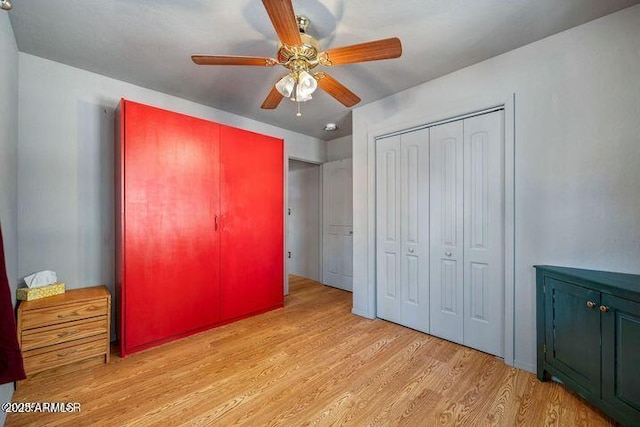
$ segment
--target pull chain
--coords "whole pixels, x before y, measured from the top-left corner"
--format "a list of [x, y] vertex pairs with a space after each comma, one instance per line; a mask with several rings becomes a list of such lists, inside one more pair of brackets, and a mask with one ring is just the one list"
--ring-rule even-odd
[[302, 115], [301, 110], [301, 106], [300, 108], [301, 103], [299, 102], [297, 102], [297, 111], [296, 115], [297, 117], [301, 117]]

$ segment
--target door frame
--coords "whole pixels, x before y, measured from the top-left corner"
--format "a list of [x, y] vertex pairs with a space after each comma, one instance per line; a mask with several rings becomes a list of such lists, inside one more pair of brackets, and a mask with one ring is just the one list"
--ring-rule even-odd
[[439, 112], [434, 114], [417, 113], [399, 118], [394, 116], [389, 120], [369, 127], [367, 131], [368, 210], [367, 241], [367, 273], [368, 279], [366, 285], [367, 313], [351, 310], [354, 314], [370, 318], [377, 318], [376, 293], [376, 232], [375, 228], [376, 222], [376, 140], [382, 137], [456, 120], [493, 109], [504, 108], [504, 282], [504, 361], [507, 365], [514, 366], [515, 350], [515, 314], [514, 310], [515, 284], [515, 93], [509, 93], [501, 96], [485, 98], [473, 98], [457, 102], [449, 106], [443, 106]]
[[284, 265], [283, 292], [285, 296], [289, 294], [289, 281], [288, 256], [288, 244], [287, 240], [289, 220], [288, 216], [289, 202], [289, 161], [293, 160], [306, 163], [313, 165], [318, 166], [319, 182], [318, 186], [319, 194], [319, 209], [320, 209], [318, 234], [319, 246], [318, 266], [319, 270], [319, 281], [322, 282], [322, 249], [322, 226], [323, 226], [321, 213], [323, 208], [323, 197], [322, 168], [323, 162], [293, 156], [289, 156], [285, 149], [283, 165], [284, 173], [283, 186], [284, 184], [283, 227], [284, 232], [283, 241], [283, 261]]

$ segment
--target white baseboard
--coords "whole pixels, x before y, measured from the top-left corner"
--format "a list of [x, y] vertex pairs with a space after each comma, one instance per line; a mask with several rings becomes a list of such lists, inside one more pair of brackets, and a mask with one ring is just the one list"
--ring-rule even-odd
[[355, 308], [352, 308], [352, 314], [369, 319], [375, 319], [375, 317], [372, 317], [370, 316], [366, 313]]
[[517, 360], [514, 360], [514, 366], [520, 369], [527, 371], [531, 373], [536, 374], [537, 372], [536, 366], [529, 363], [521, 362]]

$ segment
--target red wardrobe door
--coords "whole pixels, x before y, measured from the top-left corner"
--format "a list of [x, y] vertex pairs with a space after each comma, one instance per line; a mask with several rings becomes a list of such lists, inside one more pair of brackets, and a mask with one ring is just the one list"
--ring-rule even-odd
[[202, 120], [127, 101], [124, 101], [124, 197], [123, 238], [124, 242], [123, 299], [124, 353], [136, 351], [209, 326], [220, 320], [219, 303], [219, 240], [216, 221], [219, 210], [219, 125]]
[[283, 140], [273, 138], [230, 127], [221, 126], [221, 141], [222, 189], [221, 279], [222, 319], [231, 319], [282, 306], [283, 302], [283, 154]]

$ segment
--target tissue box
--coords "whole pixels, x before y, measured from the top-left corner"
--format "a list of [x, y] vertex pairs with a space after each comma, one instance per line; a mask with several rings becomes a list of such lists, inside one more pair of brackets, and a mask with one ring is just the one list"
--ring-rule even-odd
[[65, 293], [65, 284], [61, 282], [58, 282], [53, 284], [36, 288], [17, 288], [17, 299], [22, 300], [29, 301], [46, 297]]

